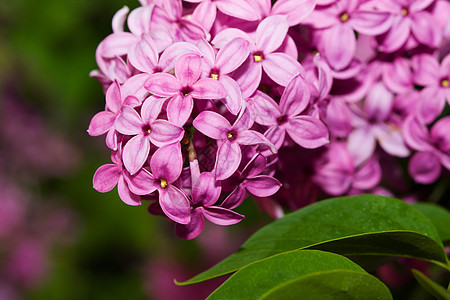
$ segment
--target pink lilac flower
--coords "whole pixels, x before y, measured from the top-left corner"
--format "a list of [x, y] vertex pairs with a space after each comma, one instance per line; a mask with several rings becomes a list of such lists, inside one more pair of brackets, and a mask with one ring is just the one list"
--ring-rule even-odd
[[204, 218], [218, 225], [231, 225], [239, 222], [245, 217], [229, 209], [219, 206], [214, 206], [221, 194], [221, 187], [217, 184], [213, 174], [208, 172], [201, 173], [193, 187], [192, 192], [192, 196], [190, 200], [191, 208], [191, 222], [185, 225], [181, 224], [175, 224], [175, 231], [178, 236], [185, 239], [192, 239], [199, 235], [203, 229], [205, 223]]
[[357, 0], [340, 0], [331, 5], [317, 8], [309, 17], [306, 23], [310, 24], [317, 29], [323, 29], [321, 36], [321, 41], [318, 47], [333, 68], [337, 70], [341, 70], [347, 67], [352, 61], [354, 57], [356, 48], [356, 40], [354, 30], [360, 33], [370, 35], [378, 35], [388, 30], [391, 24], [390, 14], [385, 12], [360, 8], [361, 1]]
[[106, 164], [99, 167], [95, 173], [93, 179], [93, 186], [98, 192], [105, 193], [111, 191], [117, 184], [117, 188], [120, 199], [126, 204], [134, 206], [141, 205], [141, 201], [139, 196], [131, 192], [128, 184], [129, 178], [129, 172], [124, 168], [122, 160], [122, 150], [120, 148], [116, 151], [112, 151], [111, 158], [113, 164]]
[[278, 191], [281, 185], [277, 179], [268, 175], [260, 175], [266, 168], [266, 159], [262, 154], [256, 153], [241, 171], [237, 171], [234, 175], [227, 180], [224, 184], [235, 187], [230, 194], [220, 206], [232, 209], [240, 205], [248, 192], [260, 198], [272, 196]]
[[355, 162], [355, 160], [345, 143], [341, 142], [336, 142], [329, 145], [328, 151], [324, 157], [324, 161], [318, 164], [314, 178], [317, 183], [329, 194], [335, 196], [344, 195], [352, 190], [359, 190], [357, 191], [369, 190], [375, 187], [379, 182], [381, 178], [381, 169], [379, 163], [373, 157], [371, 158], [363, 164], [358, 166]]
[[242, 158], [241, 145], [264, 145], [270, 148], [276, 154], [276, 149], [268, 139], [260, 133], [249, 128], [254, 124], [249, 112], [246, 108], [232, 126], [229, 121], [222, 116], [212, 111], [204, 111], [199, 114], [193, 122], [193, 126], [203, 134], [211, 138], [216, 140], [218, 144], [218, 148], [215, 165], [215, 172], [216, 180], [223, 180], [231, 176], [238, 168]]
[[286, 36], [289, 28], [289, 22], [286, 16], [277, 15], [265, 18], [257, 27], [255, 37], [251, 38], [244, 32], [237, 29], [226, 29], [220, 32], [214, 39], [212, 43], [220, 48], [230, 40], [238, 36], [246, 39], [250, 41], [250, 56], [242, 66], [236, 70], [233, 76], [241, 88], [243, 97], [246, 98], [252, 95], [257, 88], [261, 81], [262, 75], [262, 70], [275, 82], [280, 85], [286, 86], [292, 78], [298, 74], [305, 75], [303, 68], [297, 60], [287, 54], [278, 51]]
[[[106, 143], [109, 148], [113, 150], [117, 150], [117, 132], [114, 125], [115, 121], [119, 115], [122, 104], [122, 95], [120, 86], [116, 80], [108, 89], [106, 93], [106, 110], [98, 113], [93, 117], [89, 125], [88, 132], [91, 136], [98, 136], [107, 133], [106, 139]], [[127, 98], [127, 104], [132, 105], [138, 103], [138, 100], [134, 98]]]
[[421, 94], [421, 100], [418, 107], [417, 114], [420, 120], [428, 124], [434, 121], [442, 112], [445, 106], [445, 99], [450, 105], [450, 54], [446, 55], [440, 65], [436, 57], [428, 54], [421, 54], [413, 57], [414, 79], [415, 83], [425, 87]]
[[409, 155], [409, 150], [404, 143], [402, 134], [400, 124], [391, 123], [390, 116], [392, 112], [394, 96], [386, 89], [382, 83], [377, 83], [370, 91], [364, 103], [364, 111], [361, 111], [355, 107], [352, 120], [355, 128], [348, 136], [348, 144], [349, 150], [356, 156], [356, 165], [358, 165], [372, 156], [375, 150], [377, 140], [383, 150], [391, 155], [401, 157], [405, 157]]
[[316, 0], [280, 0], [276, 1], [272, 7], [270, 0], [256, 0], [255, 2], [259, 9], [259, 14], [261, 19], [271, 15], [283, 15], [287, 16], [290, 26], [294, 26], [299, 24], [310, 15], [313, 11], [316, 5]]
[[150, 152], [150, 144], [161, 147], [181, 141], [184, 135], [184, 129], [171, 123], [167, 120], [157, 119], [161, 111], [165, 99], [158, 98], [151, 96], [145, 100], [140, 110], [140, 114], [134, 109], [128, 106], [123, 106], [120, 113], [115, 122], [115, 126], [117, 131], [125, 135], [134, 136], [123, 146], [123, 160], [125, 168], [133, 175], [142, 167], [147, 159]]
[[135, 193], [141, 195], [146, 195], [158, 190], [159, 196], [159, 205], [166, 216], [170, 219], [181, 224], [188, 224], [191, 218], [190, 213], [190, 203], [187, 195], [179, 188], [175, 184], [182, 171], [183, 161], [181, 151], [181, 146], [179, 142], [159, 148], [153, 155], [150, 160], [150, 172], [146, 169], [142, 169], [135, 174], [130, 180], [130, 190]]
[[201, 59], [199, 55], [195, 54], [184, 54], [178, 58], [175, 67], [175, 76], [165, 73], [159, 73], [151, 75], [145, 84], [146, 89], [156, 96], [168, 98], [167, 112], [168, 120], [174, 124], [179, 126], [183, 126], [190, 116], [193, 108], [193, 98], [200, 99], [221, 99], [226, 97], [227, 93], [221, 83], [211, 78], [207, 78], [199, 79], [201, 72]]
[[248, 21], [255, 21], [259, 19], [258, 13], [254, 6], [254, 4], [247, 0], [184, 0], [192, 3], [199, 3], [192, 15], [193, 19], [197, 21], [208, 31], [210, 30], [216, 18], [217, 9], [226, 15], [241, 19]]
[[424, 184], [428, 184], [434, 182], [441, 175], [441, 165], [448, 170], [450, 170], [450, 136], [447, 131], [450, 127], [450, 116], [445, 117], [436, 122], [429, 131], [425, 125], [412, 115], [405, 122], [403, 127], [405, 140], [410, 147], [418, 151], [411, 157], [408, 168], [411, 175], [415, 181]]
[[437, 48], [441, 41], [442, 37], [442, 30], [439, 24], [427, 9], [436, 1], [434, 0], [378, 0], [374, 1], [369, 1], [368, 6], [372, 6], [376, 9], [383, 12], [392, 14], [392, 25], [389, 31], [382, 35], [378, 39], [380, 44], [379, 49], [384, 52], [391, 53], [396, 51], [406, 45], [408, 48], [412, 48], [409, 44], [415, 46], [419, 43], [432, 48]]
[[266, 95], [259, 93], [253, 97], [257, 117], [255, 121], [262, 125], [269, 126], [264, 135], [279, 149], [282, 145], [286, 133], [299, 145], [306, 148], [317, 148], [328, 143], [328, 131], [325, 125], [317, 118], [305, 115], [300, 115], [309, 104], [310, 96], [309, 90], [305, 80], [302, 76], [298, 75], [292, 79], [285, 89], [281, 98], [279, 106], [276, 102]]
[[210, 44], [203, 39], [198, 45], [201, 49], [203, 56], [202, 73], [205, 75], [202, 77], [209, 77], [218, 80], [223, 86], [227, 92], [227, 97], [221, 100], [230, 112], [235, 115], [238, 114], [241, 109], [243, 101], [240, 88], [234, 79], [228, 75], [239, 67], [247, 58], [249, 54], [249, 42], [241, 38], [237, 38], [232, 40], [224, 46], [216, 53]]

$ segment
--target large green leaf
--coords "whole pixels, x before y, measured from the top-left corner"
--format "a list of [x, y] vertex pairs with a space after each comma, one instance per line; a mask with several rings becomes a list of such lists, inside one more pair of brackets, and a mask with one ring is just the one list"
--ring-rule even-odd
[[441, 300], [450, 300], [450, 295], [447, 290], [429, 278], [419, 271], [413, 268], [412, 272], [414, 276], [421, 286], [436, 298], [436, 299]]
[[[208, 297], [208, 300], [229, 299], [244, 299], [248, 300], [257, 299], [272, 290], [284, 285], [286, 283], [310, 275], [316, 276], [318, 272], [323, 272], [339, 270], [355, 271], [365, 273], [363, 269], [353, 262], [342, 256], [332, 253], [314, 250], [305, 250], [301, 251], [291, 251], [279, 254], [250, 264], [238, 271]], [[344, 281], [343, 288], [347, 285]]]
[[420, 211], [429, 218], [436, 228], [439, 235], [445, 246], [450, 245], [450, 212], [444, 208], [435, 204], [429, 203], [414, 203], [413, 206]]
[[366, 254], [404, 256], [424, 259], [438, 263], [446, 268], [448, 262], [439, 235], [430, 220], [421, 213], [405, 202], [397, 199], [374, 195], [361, 195], [357, 196], [336, 198], [319, 202], [287, 215], [262, 228], [247, 240], [238, 251], [206, 271], [181, 284], [186, 285], [203, 281], [233, 272], [253, 262], [285, 251], [311, 248], [320, 250], [331, 251], [342, 254]]
[[276, 288], [259, 299], [264, 300], [296, 300], [300, 299], [307, 300], [314, 300], [318, 299], [325, 300], [391, 300], [392, 296], [388, 288], [379, 280], [375, 277], [367, 273], [347, 270], [335, 270], [333, 271], [321, 272], [298, 278], [287, 283], [282, 286]]

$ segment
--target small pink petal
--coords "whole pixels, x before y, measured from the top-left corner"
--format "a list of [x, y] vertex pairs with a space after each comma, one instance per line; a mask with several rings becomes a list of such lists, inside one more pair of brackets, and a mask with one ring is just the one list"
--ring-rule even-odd
[[104, 193], [112, 190], [117, 184], [121, 175], [121, 170], [114, 164], [107, 164], [99, 167], [95, 173], [93, 177], [93, 188], [99, 192]]
[[277, 153], [277, 149], [276, 148], [265, 136], [258, 132], [253, 130], [245, 130], [240, 132], [239, 132], [237, 137], [235, 141], [238, 143], [242, 145], [262, 145], [266, 146], [270, 149], [272, 153], [276, 154]]
[[107, 132], [114, 126], [114, 122], [116, 117], [114, 113], [107, 111], [103, 111], [98, 113], [92, 118], [92, 119], [89, 125], [88, 131], [89, 135], [94, 136], [98, 136], [103, 134]]
[[327, 127], [319, 120], [313, 117], [307, 116], [297, 116], [297, 117], [290, 119], [286, 125], [286, 130], [289, 136], [299, 145], [305, 148], [312, 149], [317, 148], [326, 144], [329, 143], [329, 136]]
[[262, 63], [264, 70], [269, 77], [274, 81], [279, 84], [283, 86], [287, 86], [292, 79], [294, 77], [300, 74], [304, 77], [305, 73], [304, 69], [299, 62], [286, 54], [282, 53], [273, 53], [266, 55]]
[[215, 178], [212, 173], [207, 172], [203, 172], [199, 177], [197, 182], [192, 190], [192, 196], [193, 204], [199, 204], [202, 206], [211, 206], [220, 198], [221, 188], [220, 184], [216, 184]]
[[220, 82], [214, 79], [210, 78], [203, 78], [196, 82], [192, 87], [193, 91], [191, 93], [192, 97], [198, 99], [219, 99], [227, 97], [227, 92], [223, 86]]
[[214, 166], [215, 172], [216, 180], [224, 180], [230, 177], [238, 168], [241, 161], [242, 156], [240, 147], [238, 143], [229, 142], [227, 139], [218, 149], [216, 158], [215, 167]]
[[244, 185], [248, 192], [258, 197], [267, 197], [271, 196], [277, 192], [281, 186], [281, 183], [276, 179], [270, 176], [264, 175], [259, 175], [248, 179], [244, 181]]
[[265, 55], [266, 55], [274, 51], [281, 46], [289, 28], [289, 22], [287, 16], [279, 15], [271, 16], [264, 19], [258, 26], [256, 32], [256, 42], [258, 49], [263, 51]]
[[142, 132], [142, 127], [144, 124], [141, 118], [137, 112], [132, 108], [128, 106], [123, 106], [120, 113], [116, 119], [114, 125], [117, 131], [123, 134], [128, 135], [134, 135], [138, 134]]
[[316, 0], [277, 0], [274, 5], [271, 12], [272, 15], [286, 15], [288, 18], [289, 26], [294, 26], [299, 24], [309, 16], [313, 11], [316, 6]]
[[433, 154], [429, 152], [419, 152], [414, 154], [410, 160], [408, 168], [409, 172], [415, 181], [422, 184], [428, 184], [432, 183], [438, 179], [441, 172], [441, 166], [437, 157]]
[[211, 222], [215, 224], [224, 226], [228, 225], [232, 225], [237, 223], [241, 221], [244, 217], [244, 216], [233, 211], [229, 209], [221, 207], [203, 207], [202, 210], [203, 214], [205, 217], [207, 219]]
[[157, 120], [151, 124], [151, 131], [149, 137], [152, 143], [158, 147], [162, 147], [171, 144], [181, 141], [184, 135], [184, 129], [169, 122], [165, 120]]
[[188, 224], [191, 219], [190, 212], [191, 210], [189, 200], [185, 193], [171, 184], [167, 187], [159, 190], [159, 203], [163, 211], [167, 217], [175, 222], [182, 224]]
[[295, 116], [302, 112], [308, 105], [310, 100], [310, 93], [308, 85], [305, 79], [301, 75], [297, 75], [292, 79], [286, 87], [282, 94], [280, 102], [280, 106], [281, 114], [285, 116]]
[[351, 24], [356, 31], [362, 34], [371, 35], [377, 35], [381, 34], [385, 32], [391, 28], [392, 24], [391, 14], [386, 12], [372, 11], [364, 11], [360, 10], [353, 13], [350, 20]]
[[150, 75], [144, 86], [148, 91], [156, 96], [163, 97], [168, 97], [173, 96], [179, 93], [181, 86], [180, 82], [173, 76], [169, 74], [165, 73], [159, 73]]
[[337, 70], [341, 70], [348, 66], [352, 60], [355, 54], [356, 44], [356, 39], [352, 27], [346, 24], [341, 24], [325, 30], [323, 33], [324, 53], [325, 57], [327, 58], [329, 63], [333, 68]]
[[201, 57], [197, 54], [193, 54], [189, 53], [183, 55], [178, 58], [175, 67], [175, 75], [181, 83], [182, 85], [186, 86], [190, 86], [195, 83], [198, 79], [201, 73]]
[[200, 209], [194, 209], [191, 214], [191, 219], [189, 223], [187, 224], [182, 224], [176, 223], [175, 226], [175, 232], [178, 237], [188, 240], [192, 239], [198, 236], [202, 231], [204, 227], [205, 222], [202, 214]]
[[242, 38], [236, 38], [229, 43], [222, 47], [217, 54], [216, 66], [220, 69], [222, 74], [227, 74], [237, 69], [247, 58], [249, 54], [249, 42]]
[[214, 112], [210, 111], [203, 111], [195, 118], [193, 122], [193, 126], [198, 130], [205, 135], [209, 137], [217, 140], [226, 139], [228, 133], [232, 128], [230, 123], [222, 116]]
[[220, 100], [233, 115], [237, 115], [242, 108], [243, 100], [240, 88], [236, 81], [227, 75], [223, 75], [218, 79], [227, 93], [227, 97], [220, 99]]
[[121, 200], [126, 204], [132, 206], [138, 206], [142, 204], [141, 201], [140, 196], [134, 194], [130, 191], [124, 178], [120, 176], [118, 183], [118, 193]]
[[353, 187], [357, 189], [364, 190], [369, 190], [377, 186], [380, 182], [382, 173], [381, 168], [378, 162], [373, 159], [371, 159], [366, 163], [356, 172], [354, 176]]
[[169, 121], [178, 126], [183, 126], [189, 118], [191, 114], [193, 107], [193, 100], [191, 95], [184, 96], [178, 95], [169, 100], [167, 107], [167, 114]]
[[151, 173], [145, 169], [140, 169], [136, 174], [132, 175], [124, 175], [126, 181], [131, 192], [137, 195], [147, 195], [157, 190], [160, 186]]
[[115, 113], [119, 112], [120, 109], [122, 105], [122, 101], [121, 90], [120, 86], [117, 81], [114, 81], [108, 89], [106, 93], [106, 104], [109, 109], [113, 112]]
[[123, 162], [125, 167], [132, 175], [139, 171], [147, 160], [150, 150], [150, 142], [148, 138], [142, 135], [137, 135], [128, 141], [125, 145], [123, 151]]
[[124, 32], [124, 26], [127, 16], [129, 12], [129, 8], [126, 6], [125, 6], [118, 11], [117, 11], [113, 17], [112, 22], [112, 28], [114, 33]]
[[175, 143], [160, 148], [154, 153], [150, 161], [150, 168], [155, 178], [159, 180], [162, 179], [166, 180], [168, 184], [172, 184], [180, 175], [182, 171], [183, 162], [183, 158], [181, 152], [181, 148], [180, 143]]
[[438, 47], [441, 42], [442, 36], [442, 32], [439, 25], [430, 13], [424, 11], [413, 14], [412, 19], [411, 29], [413, 34], [417, 39], [420, 42], [432, 48]]
[[245, 0], [221, 0], [216, 2], [217, 8], [222, 12], [227, 15], [248, 21], [255, 21], [259, 19], [258, 11], [254, 7], [254, 6], [249, 3]]

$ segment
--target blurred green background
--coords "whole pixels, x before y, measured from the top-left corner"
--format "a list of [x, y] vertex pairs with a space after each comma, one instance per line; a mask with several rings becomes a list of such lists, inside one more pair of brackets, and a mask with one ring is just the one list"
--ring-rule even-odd
[[[247, 216], [245, 222], [229, 228], [208, 227], [196, 241], [184, 241], [175, 237], [172, 224], [162, 218], [147, 214], [146, 205], [137, 208], [125, 205], [118, 197], [116, 190], [106, 194], [101, 194], [92, 189], [92, 175], [101, 164], [110, 163], [109, 152], [104, 144], [104, 137], [90, 137], [86, 132], [91, 117], [104, 108], [104, 95], [99, 83], [87, 75], [91, 70], [96, 69], [95, 50], [100, 41], [112, 32], [111, 21], [115, 12], [125, 5], [132, 9], [139, 5], [138, 0], [48, 0], [44, 1], [26, 0], [0, 1], [0, 72], [2, 103], [11, 92], [16, 99], [41, 118], [51, 134], [55, 133], [65, 138], [75, 150], [76, 155], [65, 157], [75, 165], [63, 175], [43, 175], [29, 183], [20, 185], [37, 199], [33, 206], [60, 207], [70, 211], [73, 219], [71, 229], [62, 231], [63, 238], [69, 240], [63, 243], [54, 242], [48, 249], [47, 271], [40, 275], [39, 284], [29, 288], [15, 287], [19, 299], [175, 299], [180, 295], [185, 299], [202, 299], [217, 283], [191, 288], [174, 287], [172, 278], [183, 280], [203, 270], [237, 248], [244, 238], [267, 220], [252, 203], [245, 204], [239, 211]], [[6, 258], [0, 250], [0, 262]], [[44, 230], [51, 231], [58, 229], [50, 227]], [[26, 227], [35, 227], [31, 221]], [[43, 232], [34, 232], [38, 237]]]

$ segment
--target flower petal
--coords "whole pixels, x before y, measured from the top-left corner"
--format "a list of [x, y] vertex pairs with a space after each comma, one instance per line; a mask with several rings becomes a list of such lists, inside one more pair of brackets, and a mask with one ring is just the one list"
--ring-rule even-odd
[[248, 192], [258, 197], [267, 197], [271, 196], [277, 192], [281, 186], [281, 183], [276, 179], [270, 176], [264, 175], [259, 175], [248, 179], [244, 181], [244, 185]]
[[137, 135], [128, 141], [125, 145], [123, 149], [123, 162], [125, 167], [132, 175], [139, 171], [147, 160], [150, 150], [150, 142], [148, 138], [142, 135]]
[[282, 116], [295, 116], [302, 112], [308, 105], [310, 100], [310, 93], [307, 81], [300, 75], [298, 75], [293, 78], [286, 87], [281, 97], [280, 104], [280, 108]]
[[228, 225], [232, 225], [237, 223], [241, 221], [244, 217], [244, 216], [233, 211], [229, 209], [221, 207], [203, 207], [202, 210], [204, 217], [214, 224], [225, 226]]
[[142, 132], [142, 127], [144, 124], [141, 118], [137, 112], [132, 108], [128, 106], [123, 106], [120, 113], [117, 117], [115, 121], [114, 125], [117, 131], [123, 134], [128, 135], [134, 135], [138, 134]]
[[214, 169], [215, 171], [216, 180], [224, 180], [230, 177], [238, 168], [241, 161], [242, 156], [240, 147], [238, 143], [234, 143], [227, 140], [218, 148], [215, 165]]
[[169, 74], [165, 73], [159, 73], [150, 75], [144, 86], [148, 91], [156, 96], [163, 97], [168, 97], [173, 96], [178, 94], [181, 88], [181, 83], [173, 76]]
[[415, 181], [422, 184], [428, 184], [432, 183], [438, 179], [441, 172], [441, 166], [438, 159], [435, 155], [430, 152], [418, 152], [412, 156], [409, 162], [408, 168], [409, 172]]
[[276, 15], [265, 18], [258, 26], [256, 32], [256, 43], [259, 50], [263, 51], [265, 55], [269, 54], [279, 48], [283, 42], [289, 28], [289, 22], [287, 16], [281, 15]]
[[170, 184], [177, 180], [181, 173], [182, 172], [183, 160], [180, 143], [175, 143], [160, 148], [154, 153], [150, 161], [150, 168], [155, 178], [159, 180], [162, 179], [166, 180], [168, 184]]
[[184, 129], [169, 122], [165, 120], [155, 120], [151, 125], [151, 131], [149, 135], [151, 142], [158, 147], [162, 147], [171, 144], [181, 141], [184, 135]]
[[96, 171], [93, 177], [93, 188], [99, 192], [104, 193], [112, 190], [117, 184], [121, 175], [121, 171], [116, 164], [106, 164], [99, 167]]
[[371, 35], [378, 35], [383, 33], [387, 31], [392, 25], [392, 21], [391, 14], [386, 12], [374, 11], [370, 11], [356, 10], [352, 15], [350, 20], [351, 24], [356, 31], [362, 34]]
[[[204, 227], [205, 221], [200, 209], [194, 209], [191, 214], [191, 219], [189, 223], [187, 224], [182, 224], [176, 223], [175, 226], [175, 234], [179, 237], [188, 240], [192, 239], [198, 236], [202, 231]], [[204, 1], [202, 4], [205, 3]]]
[[425, 11], [421, 11], [416, 13], [412, 15], [412, 20], [411, 29], [413, 34], [417, 39], [420, 42], [432, 48], [438, 47], [441, 42], [442, 36], [442, 32], [439, 24], [430, 13]]
[[294, 76], [301, 74], [302, 76], [306, 75], [304, 69], [299, 62], [288, 55], [283, 53], [272, 53], [266, 56], [262, 63], [264, 70], [269, 77], [274, 81], [279, 84], [283, 86], [287, 86]]
[[286, 15], [288, 18], [289, 26], [294, 26], [299, 24], [309, 16], [313, 11], [316, 5], [316, 0], [279, 0], [275, 2], [275, 3], [272, 9], [271, 14], [276, 15]]
[[221, 185], [217, 184], [215, 179], [212, 173], [208, 172], [203, 172], [199, 177], [197, 182], [192, 190], [192, 198], [193, 204], [204, 206], [211, 206], [219, 199], [221, 191]]
[[245, 0], [221, 0], [216, 2], [217, 8], [222, 12], [227, 15], [248, 21], [255, 21], [259, 19], [258, 11], [249, 3]]
[[214, 79], [210, 78], [203, 78], [196, 82], [192, 87], [193, 91], [191, 93], [192, 97], [198, 99], [219, 99], [227, 97], [227, 92], [223, 86], [220, 82]]
[[134, 194], [130, 191], [126, 182], [124, 178], [120, 176], [118, 184], [118, 193], [121, 200], [126, 204], [132, 206], [138, 206], [142, 204], [141, 201], [140, 196]]
[[267, 146], [274, 154], [278, 153], [276, 148], [265, 136], [258, 132], [253, 130], [245, 130], [240, 132], [239, 132], [237, 137], [236, 138], [235, 142], [238, 143], [242, 145], [263, 145]]
[[341, 70], [347, 67], [351, 62], [355, 54], [356, 46], [356, 41], [354, 33], [352, 29], [353, 28], [346, 24], [340, 24], [324, 30], [322, 38], [323, 38], [323, 52], [329, 63], [332, 68], [336, 70]]
[[147, 195], [157, 190], [159, 186], [153, 175], [145, 169], [140, 169], [136, 174], [132, 175], [124, 175], [126, 181], [131, 192], [137, 195]]
[[187, 53], [189, 54], [184, 54], [178, 58], [175, 67], [175, 75], [181, 83], [182, 85], [186, 86], [190, 86], [196, 82], [200, 76], [201, 72], [201, 59], [199, 55], [194, 53]]
[[326, 144], [329, 142], [328, 130], [324, 124], [319, 120], [313, 117], [307, 116], [297, 116], [296, 118], [290, 119], [286, 125], [286, 130], [289, 136], [299, 145], [305, 148], [312, 149], [317, 148]]
[[174, 124], [178, 126], [183, 126], [191, 115], [193, 107], [193, 100], [191, 95], [184, 96], [178, 95], [169, 100], [167, 107], [167, 112], [168, 120]]
[[150, 37], [146, 35], [142, 35], [140, 39], [136, 44], [132, 46], [129, 52], [127, 57], [130, 62], [134, 67], [140, 71], [148, 73], [153, 74], [158, 61], [158, 53], [155, 45], [153, 41]]
[[247, 58], [249, 54], [249, 42], [242, 38], [235, 38], [230, 42], [220, 49], [218, 53], [217, 52], [216, 65], [219, 69], [220, 67], [221, 74], [227, 74], [237, 69]]
[[187, 198], [186, 194], [179, 189], [172, 185], [169, 185], [168, 187], [159, 190], [159, 203], [163, 211], [167, 217], [175, 222], [182, 224], [187, 224], [191, 221], [191, 217], [190, 213], [191, 209], [188, 197]]
[[228, 133], [232, 128], [230, 123], [222, 116], [214, 112], [210, 111], [203, 111], [195, 118], [193, 122], [193, 126], [198, 130], [205, 135], [209, 137], [217, 140], [226, 139]]
[[220, 99], [220, 100], [233, 115], [237, 115], [242, 108], [243, 100], [240, 88], [236, 81], [227, 75], [223, 75], [218, 79], [227, 93], [227, 97]]
[[110, 130], [114, 125], [114, 122], [116, 117], [114, 113], [107, 111], [103, 111], [98, 113], [92, 118], [92, 119], [89, 125], [88, 131], [89, 135], [94, 136], [98, 136], [103, 134]]

